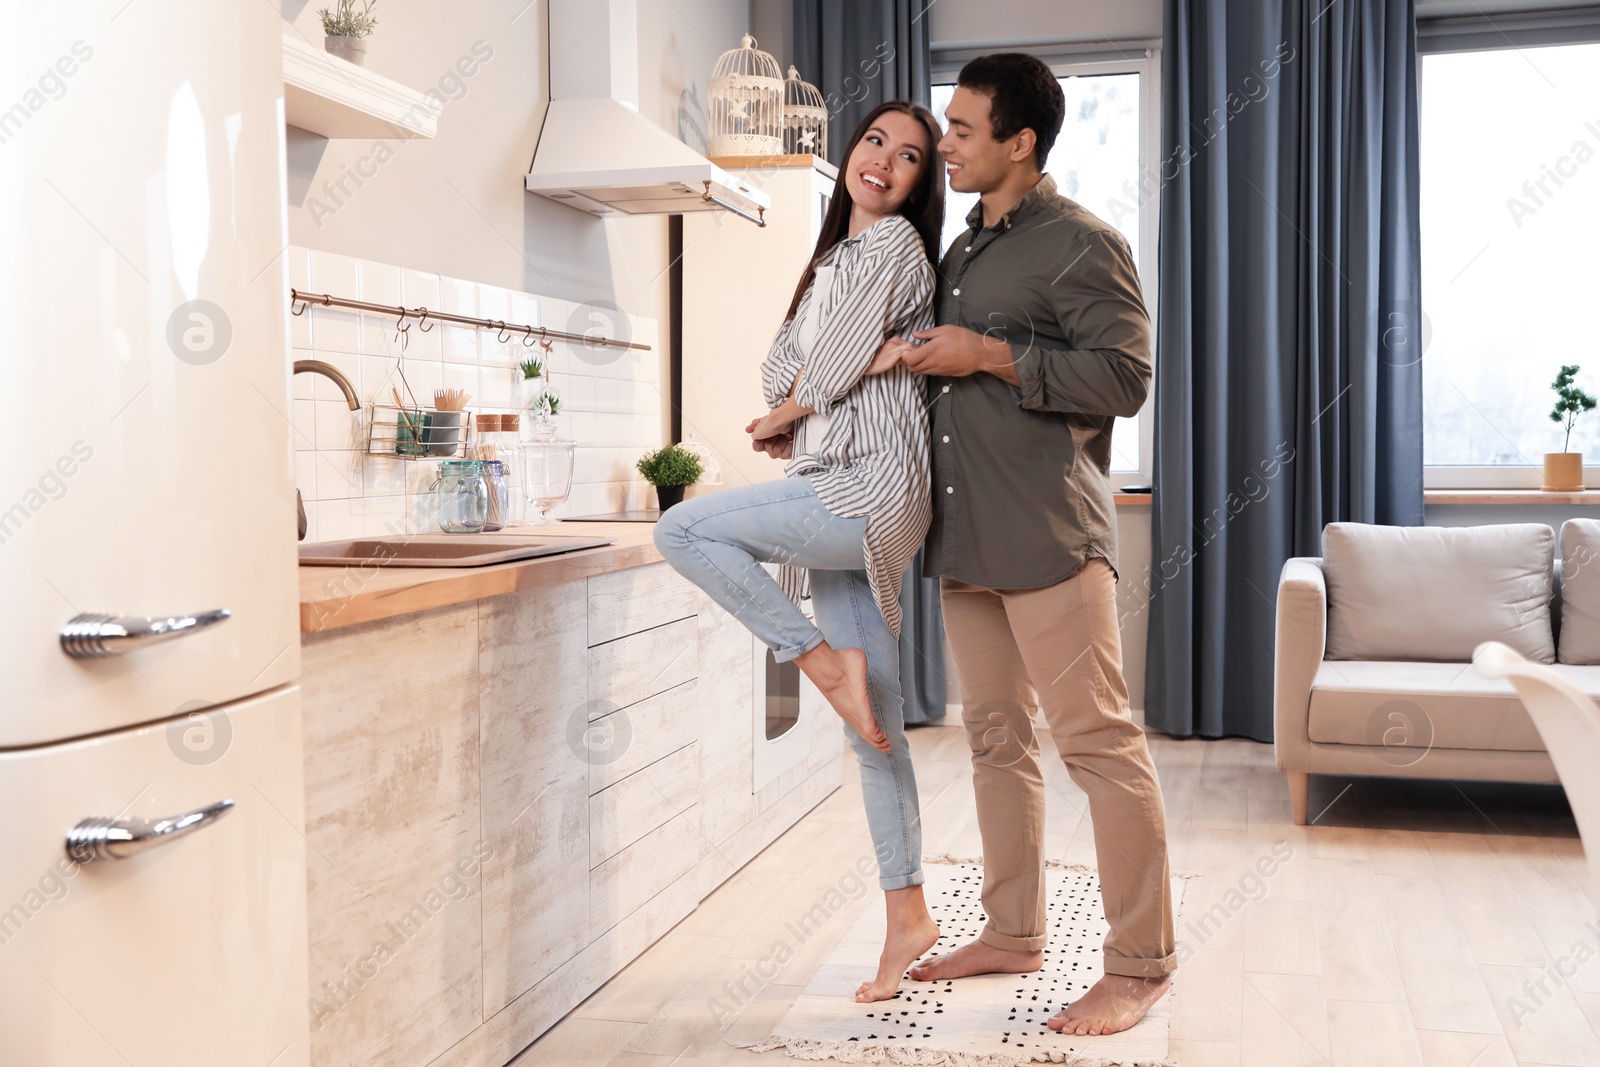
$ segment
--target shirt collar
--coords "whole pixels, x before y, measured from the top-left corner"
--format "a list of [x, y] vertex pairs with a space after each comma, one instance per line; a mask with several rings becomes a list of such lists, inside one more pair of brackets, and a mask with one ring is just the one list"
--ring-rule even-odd
[[[1045, 199], [1056, 195], [1056, 186], [1052, 176], [1044, 173], [1036, 184], [1009, 210], [995, 224], [1000, 230], [1008, 230], [1014, 221]], [[981, 199], [966, 216], [966, 223], [975, 234], [983, 229], [983, 207]]]

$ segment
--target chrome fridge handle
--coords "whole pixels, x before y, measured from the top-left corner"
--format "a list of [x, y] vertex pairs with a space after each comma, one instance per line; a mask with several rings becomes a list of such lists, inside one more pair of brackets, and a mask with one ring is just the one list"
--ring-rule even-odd
[[231, 617], [231, 611], [225, 608], [190, 615], [165, 618], [149, 618], [91, 613], [77, 614], [63, 626], [59, 635], [62, 649], [69, 657], [81, 659], [106, 657], [157, 641], [185, 635], [222, 622]]
[[115, 819], [99, 817], [82, 820], [68, 832], [66, 839], [67, 856], [79, 865], [104, 860], [126, 859], [153, 847], [164, 844], [213, 824], [234, 808], [234, 800], [225, 799], [206, 807], [170, 818], [152, 821], [139, 818]]

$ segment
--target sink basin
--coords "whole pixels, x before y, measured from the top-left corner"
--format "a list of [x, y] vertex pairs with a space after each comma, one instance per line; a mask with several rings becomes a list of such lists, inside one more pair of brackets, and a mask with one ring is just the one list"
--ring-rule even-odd
[[501, 536], [485, 539], [472, 535], [440, 535], [390, 539], [360, 539], [300, 544], [298, 561], [303, 565], [347, 566], [352, 565], [384, 565], [408, 567], [472, 567], [565, 553], [613, 544], [609, 539], [560, 537], [513, 539]]

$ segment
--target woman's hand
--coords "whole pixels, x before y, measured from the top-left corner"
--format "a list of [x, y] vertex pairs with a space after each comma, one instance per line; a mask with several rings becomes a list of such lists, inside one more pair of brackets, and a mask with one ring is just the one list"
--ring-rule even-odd
[[885, 340], [874, 355], [873, 359], [864, 373], [867, 376], [880, 375], [903, 363], [908, 352], [914, 351], [915, 346], [904, 338], [892, 337]]
[[793, 449], [792, 423], [780, 423], [773, 417], [778, 414], [776, 409], [766, 416], [753, 420], [746, 426], [746, 432], [752, 434], [752, 450], [760, 452], [764, 452], [772, 458], [783, 459], [791, 458]]
[[770, 411], [764, 416], [755, 420], [747, 427], [747, 431], [757, 440], [779, 437], [791, 433], [795, 417], [782, 407]]

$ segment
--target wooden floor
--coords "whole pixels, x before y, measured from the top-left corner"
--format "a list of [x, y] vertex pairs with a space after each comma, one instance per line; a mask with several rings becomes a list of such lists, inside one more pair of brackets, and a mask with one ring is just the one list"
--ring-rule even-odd
[[[1173, 1006], [1173, 1058], [1186, 1067], [1343, 1067], [1600, 1065], [1600, 922], [1582, 889], [1583, 853], [1570, 812], [1558, 787], [1314, 777], [1310, 828], [1291, 825], [1285, 780], [1273, 767], [1271, 746], [1244, 741], [1185, 741], [1152, 738], [1167, 805], [1173, 870], [1192, 873], [1178, 926], [1181, 959]], [[850, 868], [871, 850], [852, 773], [846, 785], [703, 903], [698, 910], [517, 1059], [517, 1067], [569, 1064], [663, 1067], [699, 1064], [760, 1065], [731, 1043], [765, 1038], [861, 908], [882, 906], [876, 888], [839, 908], [821, 933], [803, 942], [789, 925], [819, 902], [848, 896]], [[959, 725], [913, 731], [928, 854], [979, 855], [967, 746]], [[1053, 858], [1093, 864], [1094, 852], [1084, 797], [1054, 758], [1049, 763], [1048, 850]], [[1252, 877], [1253, 864], [1276, 847], [1290, 857], [1262, 884]], [[767, 1067], [788, 1061], [781, 1052], [765, 1054]]]

